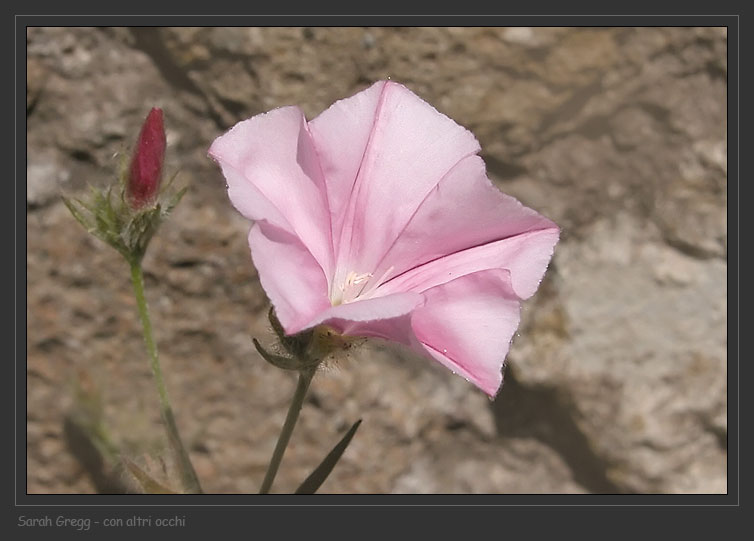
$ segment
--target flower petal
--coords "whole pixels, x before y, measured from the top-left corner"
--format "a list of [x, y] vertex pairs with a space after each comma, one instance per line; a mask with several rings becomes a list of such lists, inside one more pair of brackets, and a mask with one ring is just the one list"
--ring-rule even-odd
[[315, 149], [302, 112], [298, 107], [283, 107], [238, 123], [212, 144], [209, 153], [220, 165], [228, 183], [229, 195], [235, 207], [248, 218], [254, 220], [266, 220], [298, 237], [321, 267], [327, 277], [332, 275], [334, 261], [331, 238], [329, 209], [324, 181]]
[[494, 269], [469, 274], [424, 291], [425, 304], [414, 311], [411, 319], [414, 332], [421, 345], [419, 352], [436, 360], [473, 383], [490, 396], [494, 396], [502, 384], [502, 366], [519, 323], [519, 301], [511, 285], [509, 271]]
[[[490, 251], [493, 259], [486, 268], [507, 268], [512, 271], [514, 287], [522, 297], [528, 297], [535, 291], [552, 253], [551, 240], [557, 240], [557, 226], [551, 221], [497, 189], [487, 177], [483, 160], [475, 154], [460, 161], [433, 189], [422, 203], [374, 272], [374, 276], [382, 276], [389, 271], [388, 280], [414, 268], [461, 251], [508, 239], [510, 243], [501, 243], [497, 251]], [[541, 237], [526, 236], [527, 242], [523, 247], [515, 238], [525, 233], [547, 230]], [[478, 251], [473, 253], [472, 266], [467, 272], [484, 269]], [[397, 283], [407, 284], [409, 276], [400, 278]], [[458, 277], [457, 268], [454, 274], [445, 276]], [[515, 259], [505, 258], [506, 253]], [[518, 245], [516, 252], [510, 249]]]
[[337, 101], [318, 116], [309, 122], [309, 128], [319, 156], [322, 171], [325, 178], [330, 208], [334, 248], [337, 254], [346, 207], [356, 180], [375, 121], [377, 109], [387, 81], [379, 81], [368, 88], [348, 98]]
[[249, 242], [253, 263], [257, 269], [262, 286], [273, 304], [277, 317], [288, 334], [299, 332], [311, 319], [328, 308], [330, 304], [327, 294], [327, 281], [320, 266], [296, 235], [265, 222], [258, 222], [250, 229]]
[[510, 272], [513, 290], [520, 299], [525, 299], [534, 294], [542, 278], [552, 256], [554, 246], [558, 239], [559, 233], [558, 229], [543, 229], [529, 232], [505, 239], [454, 253], [432, 261], [409, 271], [385, 283], [374, 292], [374, 296], [391, 294], [397, 291], [414, 291], [421, 292], [467, 274], [490, 269], [503, 269]]
[[[312, 131], [320, 158], [327, 172], [328, 184], [334, 179], [332, 189], [341, 193], [332, 197], [338, 209], [343, 207], [343, 194], [348, 194], [348, 202], [344, 207], [342, 232], [337, 247], [335, 284], [342, 283], [349, 272], [363, 273], [371, 272], [382, 258], [426, 196], [449, 170], [463, 158], [480, 150], [478, 142], [470, 132], [439, 112], [402, 85], [388, 81], [344, 101], [334, 110], [329, 110], [312, 122]], [[370, 115], [374, 115], [369, 134], [361, 127], [353, 128]], [[347, 156], [343, 166], [339, 166], [341, 153]], [[378, 87], [382, 91], [374, 100]]]
[[289, 223], [285, 217], [271, 201], [261, 193], [257, 187], [252, 183], [239, 171], [227, 163], [221, 162], [222, 171], [227, 183], [229, 197], [233, 205], [244, 217], [257, 222], [266, 222], [276, 227], [295, 234], [294, 228]]
[[348, 335], [383, 339], [410, 347], [415, 347], [417, 343], [411, 324], [411, 314], [407, 313], [400, 316], [391, 318], [366, 322], [358, 322], [334, 320], [332, 326], [343, 333]]
[[410, 320], [405, 318], [401, 321], [395, 321], [411, 313], [414, 309], [423, 304], [424, 299], [421, 294], [413, 292], [402, 292], [386, 296], [353, 302], [330, 307], [308, 322], [305, 328], [309, 328], [322, 324], [329, 325], [343, 334], [354, 336], [369, 336], [390, 339], [407, 344], [411, 333]]

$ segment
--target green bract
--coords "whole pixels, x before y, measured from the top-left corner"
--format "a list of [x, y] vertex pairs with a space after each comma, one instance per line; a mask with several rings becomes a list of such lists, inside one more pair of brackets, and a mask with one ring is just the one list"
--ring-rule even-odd
[[151, 205], [136, 210], [125, 201], [125, 184], [121, 182], [120, 193], [114, 196], [112, 186], [105, 189], [92, 188], [89, 200], [62, 198], [64, 202], [72, 214], [87, 231], [105, 242], [120, 252], [129, 263], [141, 262], [150, 241], [163, 219], [167, 217], [185, 194], [187, 187], [171, 194], [163, 194]]

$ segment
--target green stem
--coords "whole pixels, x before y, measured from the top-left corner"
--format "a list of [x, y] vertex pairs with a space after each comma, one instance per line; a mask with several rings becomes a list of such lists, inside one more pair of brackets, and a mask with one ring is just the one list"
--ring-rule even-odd
[[150, 365], [159, 396], [161, 413], [170, 446], [176, 457], [181, 474], [184, 487], [189, 493], [203, 493], [196, 473], [180, 437], [168, 396], [162, 373], [157, 350], [153, 336], [144, 290], [144, 283], [141, 265], [139, 261], [131, 263], [131, 276], [146, 345], [150, 358]]
[[314, 369], [300, 371], [297, 387], [290, 406], [284, 423], [259, 493], [264, 494], [269, 493], [292, 433], [297, 421], [307, 392], [314, 375], [315, 371]]

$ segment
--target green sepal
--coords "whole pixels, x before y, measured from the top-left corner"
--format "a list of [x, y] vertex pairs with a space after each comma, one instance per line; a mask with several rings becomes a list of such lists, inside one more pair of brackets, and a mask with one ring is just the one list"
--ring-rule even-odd
[[62, 196], [64, 203], [74, 217], [87, 231], [116, 249], [130, 263], [137, 263], [141, 261], [152, 238], [162, 222], [178, 204], [187, 191], [185, 187], [170, 195], [165, 193], [163, 198], [151, 205], [140, 209], [134, 209], [126, 202], [123, 186], [118, 196], [113, 197], [111, 186], [105, 189], [91, 188], [91, 196], [87, 202], [80, 199], [72, 200]]
[[346, 433], [315, 470], [304, 481], [295, 492], [297, 494], [314, 494], [327, 478], [332, 471], [346, 449], [363, 420], [359, 419]]
[[[163, 219], [166, 218], [177, 205], [181, 200], [187, 191], [189, 187], [184, 187], [173, 194], [167, 199], [163, 207], [161, 212], [161, 216]], [[172, 184], [172, 178], [170, 182]]]
[[292, 335], [286, 335], [284, 330], [275, 313], [274, 308], [270, 308], [268, 315], [269, 320], [273, 329], [285, 350], [293, 356], [297, 358], [302, 358], [307, 357], [307, 350], [309, 347], [312, 339], [313, 331], [308, 331]]
[[256, 338], [252, 338], [255, 347], [259, 353], [266, 361], [275, 366], [282, 369], [297, 371], [301, 370], [302, 366], [301, 362], [298, 359], [272, 354], [266, 351], [261, 345]]
[[[90, 210], [80, 199], [72, 200], [63, 196], [62, 195], [62, 200], [73, 216], [90, 234], [95, 234], [96, 230], [90, 217], [88, 217], [80, 210], [79, 206], [85, 209]], [[75, 201], [75, 205], [73, 201]]]

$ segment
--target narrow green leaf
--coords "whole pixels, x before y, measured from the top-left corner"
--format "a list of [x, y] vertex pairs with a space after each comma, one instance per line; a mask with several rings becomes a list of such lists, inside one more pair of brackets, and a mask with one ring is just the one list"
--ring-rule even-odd
[[147, 473], [132, 461], [126, 457], [122, 457], [123, 462], [130, 472], [139, 483], [147, 494], [179, 494], [154, 479]]
[[297, 494], [314, 494], [330, 474], [355, 434], [362, 421], [360, 418], [349, 430], [313, 472], [307, 478], [295, 492]]

